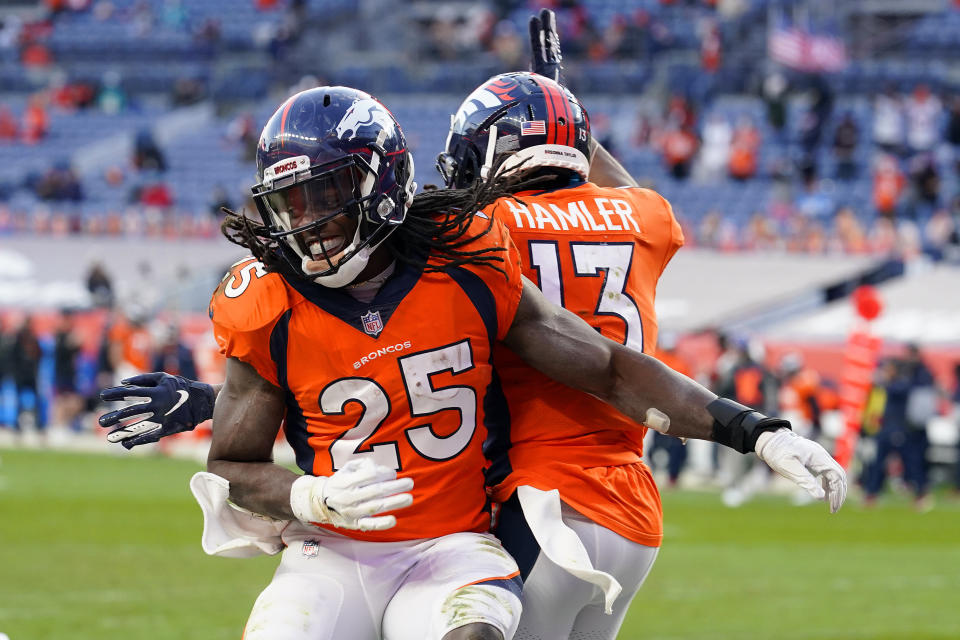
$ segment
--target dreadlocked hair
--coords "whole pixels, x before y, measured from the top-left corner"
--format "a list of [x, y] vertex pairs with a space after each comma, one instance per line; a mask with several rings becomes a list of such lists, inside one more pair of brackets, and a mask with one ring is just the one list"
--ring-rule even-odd
[[[430, 189], [417, 194], [409, 206], [405, 220], [391, 235], [389, 246], [392, 255], [400, 262], [411, 265], [426, 272], [438, 272], [468, 264], [492, 268], [506, 276], [506, 271], [499, 265], [504, 262], [505, 247], [464, 248], [490, 232], [493, 224], [491, 216], [483, 228], [470, 230], [475, 214], [501, 198], [510, 198], [525, 205], [515, 194], [519, 192], [545, 188], [563, 179], [563, 175], [541, 171], [522, 173], [513, 170], [506, 176], [498, 164], [490, 178], [463, 189]], [[221, 224], [221, 231], [228, 240], [247, 249], [262, 263], [268, 272], [289, 271], [289, 267], [280, 255], [277, 241], [269, 237], [266, 226], [261, 222], [223, 207], [225, 217]]]
[[504, 262], [505, 247], [490, 247], [474, 250], [462, 249], [488, 233], [493, 225], [492, 216], [481, 230], [468, 231], [476, 213], [502, 198], [510, 198], [524, 204], [515, 194], [524, 191], [533, 190], [556, 181], [560, 176], [551, 173], [521, 174], [514, 169], [507, 174], [502, 171], [502, 160], [491, 173], [492, 177], [463, 189], [426, 189], [415, 197], [408, 210], [407, 219], [395, 233], [403, 239], [390, 246], [396, 259], [430, 272], [440, 271], [466, 264], [480, 265], [495, 269], [506, 276], [506, 272], [497, 264]]

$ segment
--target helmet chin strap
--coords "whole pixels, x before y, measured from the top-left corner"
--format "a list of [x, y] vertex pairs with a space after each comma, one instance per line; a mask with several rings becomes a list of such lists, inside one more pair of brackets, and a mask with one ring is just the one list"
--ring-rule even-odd
[[[329, 288], [341, 288], [351, 283], [357, 278], [367, 265], [372, 254], [386, 238], [374, 245], [365, 247], [345, 260], [338, 263], [336, 272], [325, 275], [312, 276], [309, 263], [314, 261], [307, 255], [302, 258], [302, 271], [316, 283]], [[360, 229], [358, 224], [353, 240], [343, 253], [348, 253], [352, 251], [359, 242]]]

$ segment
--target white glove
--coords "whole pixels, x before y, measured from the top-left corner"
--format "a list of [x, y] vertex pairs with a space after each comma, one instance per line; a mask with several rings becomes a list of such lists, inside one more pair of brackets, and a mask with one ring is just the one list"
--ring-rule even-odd
[[[775, 431], [765, 431], [759, 435], [755, 448], [756, 454], [774, 470], [807, 491], [815, 499], [827, 499], [830, 505], [831, 514], [837, 512], [845, 500], [847, 489], [847, 479], [845, 471], [822, 446], [815, 442], [802, 437], [788, 429], [782, 428]], [[820, 477], [819, 483], [815, 475]]]
[[366, 531], [391, 529], [396, 523], [395, 515], [375, 515], [409, 506], [414, 499], [408, 491], [413, 488], [413, 480], [409, 478], [396, 479], [396, 471], [365, 458], [351, 460], [331, 476], [302, 476], [293, 483], [290, 494], [290, 503], [294, 514], [302, 523], [327, 524], [340, 528]]

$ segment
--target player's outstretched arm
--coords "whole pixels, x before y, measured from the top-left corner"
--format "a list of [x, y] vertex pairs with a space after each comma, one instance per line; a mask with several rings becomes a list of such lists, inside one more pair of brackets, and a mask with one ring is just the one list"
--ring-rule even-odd
[[127, 449], [144, 444], [156, 442], [166, 436], [190, 430], [212, 417], [214, 404], [219, 387], [162, 372], [155, 372], [133, 376], [123, 380], [122, 385], [104, 389], [99, 393], [103, 402], [124, 401], [137, 403], [104, 414], [98, 419], [101, 427], [113, 429], [106, 436], [109, 442], [122, 444]]
[[590, 168], [588, 180], [601, 187], [636, 187], [640, 186], [632, 175], [595, 139], [591, 138], [591, 149]]
[[524, 288], [514, 321], [504, 342], [530, 365], [562, 383], [597, 396], [636, 421], [663, 433], [679, 437], [711, 440], [745, 453], [754, 451], [775, 470], [804, 488], [815, 498], [828, 498], [832, 511], [838, 510], [846, 495], [846, 476], [843, 470], [819, 444], [798, 436], [790, 430], [790, 422], [766, 416], [728, 399], [720, 398], [702, 386], [651, 357], [604, 338], [575, 314], [550, 303], [533, 283], [524, 278]]
[[214, 410], [213, 437], [207, 463], [208, 471], [229, 480], [230, 499], [238, 505], [256, 513], [283, 520], [296, 519], [309, 523], [328, 524], [345, 529], [380, 530], [393, 527], [396, 523], [395, 515], [380, 515], [412, 504], [412, 478], [397, 479], [395, 470], [376, 464], [367, 458], [352, 460], [330, 476], [298, 475], [272, 462], [272, 449], [286, 409], [284, 391], [262, 378], [254, 368], [234, 358], [228, 358], [225, 381]]

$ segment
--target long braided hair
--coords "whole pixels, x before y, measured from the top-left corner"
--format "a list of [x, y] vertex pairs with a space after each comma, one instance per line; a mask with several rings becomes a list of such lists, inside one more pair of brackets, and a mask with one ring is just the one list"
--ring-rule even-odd
[[[489, 247], [472, 250], [463, 248], [491, 231], [493, 219], [478, 231], [469, 229], [476, 213], [501, 198], [508, 197], [523, 203], [514, 194], [544, 186], [556, 181], [558, 175], [539, 172], [534, 176], [518, 179], [516, 171], [505, 177], [497, 166], [491, 178], [464, 189], [430, 189], [417, 194], [408, 208], [406, 219], [388, 239], [388, 248], [398, 261], [428, 272], [443, 271], [450, 268], [468, 264], [492, 268], [506, 275], [505, 270], [499, 266], [504, 260], [505, 247]], [[276, 240], [269, 238], [264, 224], [245, 215], [223, 208], [226, 217], [221, 224], [221, 231], [228, 240], [249, 250], [271, 272], [278, 271], [288, 274], [292, 271], [280, 255]]]

